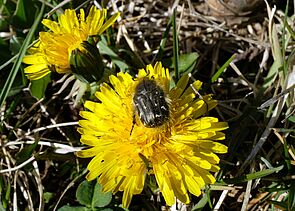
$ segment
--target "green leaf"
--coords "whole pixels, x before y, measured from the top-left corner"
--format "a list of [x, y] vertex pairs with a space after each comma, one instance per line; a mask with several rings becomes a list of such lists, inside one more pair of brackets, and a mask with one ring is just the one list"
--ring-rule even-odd
[[47, 203], [53, 198], [54, 194], [55, 193], [50, 192], [46, 192], [43, 194], [44, 198], [44, 202]]
[[211, 79], [211, 83], [214, 83], [226, 69], [233, 60], [234, 60], [235, 56], [234, 54], [233, 56], [232, 56], [227, 60], [225, 64], [222, 65], [222, 67], [220, 67], [218, 71], [213, 75]]
[[4, 200], [3, 199], [4, 205], [5, 210], [8, 206], [10, 200], [8, 199], [10, 199], [11, 191], [11, 185], [12, 184], [8, 183], [6, 189]]
[[51, 80], [50, 78], [50, 74], [47, 75], [37, 80], [33, 80], [32, 79], [30, 88], [32, 96], [37, 97], [35, 98], [39, 99], [43, 98], [47, 87]]
[[9, 48], [13, 55], [16, 55], [19, 51], [23, 43], [24, 39], [21, 37], [12, 36], [12, 38], [10, 40], [10, 44]]
[[275, 60], [270, 68], [268, 73], [266, 77], [264, 78], [264, 82], [263, 86], [264, 88], [268, 88], [269, 86], [273, 85], [274, 82], [278, 74], [279, 70], [279, 69], [281, 66], [281, 65], [280, 61], [276, 60]]
[[[9, 97], [12, 96], [16, 95], [22, 91], [25, 86], [26, 85], [20, 85], [14, 84], [14, 85], [10, 90], [7, 96]], [[16, 83], [21, 83], [21, 79], [20, 81], [16, 81]], [[3, 89], [0, 89], [0, 93], [2, 90]], [[2, 82], [0, 79], [0, 83]], [[17, 79], [19, 78], [18, 76]]]
[[279, 171], [283, 169], [284, 166], [283, 165], [275, 168], [267, 169], [261, 171], [248, 174], [245, 175], [237, 178], [228, 179], [222, 180], [227, 184], [235, 184], [250, 181], [248, 180], [252, 180], [264, 177]]
[[80, 204], [84, 205], [92, 209], [93, 210], [98, 207], [104, 207], [110, 203], [112, 199], [112, 193], [109, 192], [107, 193], [102, 192], [102, 188], [100, 184], [99, 183], [95, 181], [89, 182], [85, 180], [78, 186], [76, 193], [76, 197]]
[[4, 31], [8, 28], [9, 24], [9, 23], [6, 19], [2, 18], [0, 20], [0, 31]]
[[76, 192], [76, 197], [80, 204], [87, 206], [87, 207], [91, 207], [92, 205], [92, 199], [94, 191], [93, 182], [89, 182], [85, 180], [81, 183], [79, 185]]
[[15, 21], [21, 22], [22, 23], [26, 23], [27, 21], [25, 9], [25, 5], [24, 0], [18, 0], [17, 3], [16, 10], [14, 14], [14, 17]]
[[11, 70], [2, 90], [0, 94], [0, 106], [1, 108], [6, 99], [14, 81], [18, 71], [22, 62], [23, 57], [30, 43], [36, 29], [43, 15], [45, 4], [43, 3], [40, 11], [37, 18], [36, 19], [27, 36], [21, 48], [17, 58]]
[[7, 42], [5, 41], [0, 37], [0, 50], [1, 48], [0, 55], [0, 63], [2, 67], [2, 64], [6, 62], [11, 56], [11, 52], [9, 50], [9, 46]]
[[104, 207], [110, 203], [112, 199], [112, 193], [110, 192], [102, 192], [102, 188], [100, 184], [97, 182], [94, 188], [94, 190], [92, 202], [92, 207]]
[[[183, 54], [182, 53], [179, 57], [178, 69], [180, 77], [181, 75], [191, 73], [194, 68], [196, 64], [197, 60], [199, 56], [198, 53], [194, 52], [193, 53]], [[174, 57], [166, 59], [165, 58], [162, 62], [165, 67], [169, 67], [171, 69], [175, 68], [174, 67]]]
[[30, 26], [33, 22], [35, 17], [34, 17], [36, 9], [32, 0], [18, 0], [16, 8], [13, 19], [12, 18], [13, 25], [18, 27], [21, 28], [25, 28]]
[[291, 116], [287, 119], [290, 121], [294, 123], [295, 123], [295, 116]]
[[295, 39], [295, 32], [288, 23], [287, 21], [285, 24], [285, 25], [288, 31], [293, 39], [294, 41]]
[[3, 206], [1, 202], [0, 204], [0, 211], [5, 211], [4, 207]]
[[[31, 157], [32, 157], [33, 152], [34, 154], [35, 148], [36, 148], [38, 144], [38, 140], [36, 139], [34, 143], [26, 146], [19, 152], [17, 153], [16, 158], [16, 163], [19, 164], [20, 164], [27, 160]], [[28, 165], [31, 166], [31, 164]]]
[[205, 194], [199, 201], [192, 209], [192, 211], [199, 211], [203, 209], [204, 207], [208, 202], [208, 196]]
[[128, 70], [129, 68], [127, 64], [123, 61], [120, 58], [110, 47], [108, 47], [105, 40], [103, 40], [99, 42], [98, 41], [98, 45], [97, 43], [100, 53], [103, 55], [105, 55], [109, 56], [113, 63], [118, 66], [120, 70], [124, 72]]
[[2, 18], [6, 18], [9, 19], [9, 18], [15, 10], [15, 3], [14, 1], [0, 0], [1, 10], [1, 12]]
[[72, 206], [66, 205], [58, 209], [58, 211], [91, 211], [91, 209], [83, 206]]

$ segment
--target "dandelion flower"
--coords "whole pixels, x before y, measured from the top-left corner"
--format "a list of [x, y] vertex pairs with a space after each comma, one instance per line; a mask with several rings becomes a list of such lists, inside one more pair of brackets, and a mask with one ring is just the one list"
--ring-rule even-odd
[[[81, 111], [80, 115], [83, 119], [78, 122], [80, 126], [78, 130], [82, 135], [81, 142], [91, 147], [78, 152], [77, 156], [86, 158], [93, 157], [88, 166], [89, 173], [86, 178], [92, 180], [98, 177], [98, 181], [103, 187], [103, 191], [113, 191], [111, 192], [123, 191], [123, 206], [128, 208], [133, 195], [141, 193], [144, 186], [145, 177], [150, 174], [154, 174], [160, 190], [166, 202], [170, 206], [175, 203], [175, 197], [185, 203], [190, 203], [188, 192], [198, 196], [205, 184], [213, 184], [215, 179], [210, 172], [218, 172], [219, 157], [214, 153], [227, 153], [227, 147], [217, 141], [223, 140], [225, 136], [221, 131], [229, 127], [226, 122], [219, 122], [217, 118], [204, 116], [208, 111], [216, 106], [217, 102], [209, 95], [203, 96], [203, 100], [197, 97], [193, 89], [199, 90], [202, 84], [199, 80], [188, 86], [189, 78], [186, 74], [180, 79], [174, 88], [170, 89], [170, 77], [168, 69], [163, 68], [159, 61], [155, 66], [149, 65], [144, 69], [140, 70], [137, 77], [133, 79], [128, 73], [121, 72], [114, 76], [109, 77], [111, 85], [104, 83], [96, 94], [100, 102], [85, 101], [86, 111]], [[136, 111], [135, 96], [139, 85], [145, 80], [154, 81], [163, 92], [169, 109], [168, 119], [158, 119], [157, 121], [163, 120], [160, 125], [146, 125], [141, 113]], [[150, 93], [143, 93], [146, 97]]]
[[39, 45], [40, 47], [40, 42], [37, 42], [34, 46], [29, 49], [30, 55], [26, 55], [23, 59], [23, 62], [30, 65], [31, 66], [29, 66], [25, 68], [25, 72], [27, 76], [30, 80], [37, 80], [47, 75], [51, 72], [50, 68], [54, 67], [52, 66], [47, 62], [46, 55], [40, 50]]
[[[38, 53], [25, 56], [23, 62], [32, 66], [25, 67], [25, 72], [30, 80], [36, 80], [51, 72], [49, 66], [54, 66], [54, 71], [62, 74], [71, 72], [70, 61], [69, 61], [72, 51], [78, 48], [84, 48], [80, 46], [91, 36], [100, 35], [109, 27], [113, 24], [118, 17], [119, 13], [114, 14], [110, 19], [106, 20], [107, 9], [100, 10], [93, 6], [92, 6], [87, 17], [85, 19], [85, 14], [83, 9], [80, 9], [80, 14], [76, 15], [75, 11], [71, 9], [67, 9], [64, 14], [60, 15], [57, 22], [45, 19], [42, 22], [50, 31], [39, 33], [40, 41], [38, 47]], [[47, 65], [47, 69], [43, 67]]]

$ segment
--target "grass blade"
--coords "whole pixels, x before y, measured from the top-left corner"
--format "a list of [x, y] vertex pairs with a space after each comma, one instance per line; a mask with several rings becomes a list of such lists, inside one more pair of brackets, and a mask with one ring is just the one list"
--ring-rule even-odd
[[165, 49], [166, 44], [169, 34], [170, 28], [171, 30], [173, 15], [169, 20], [168, 24], [167, 25], [164, 33], [163, 34], [160, 45], [159, 49], [157, 54], [153, 60], [152, 64], [153, 63], [156, 61], [157, 61], [161, 60], [164, 52], [164, 47]]
[[173, 12], [172, 18], [173, 34], [173, 49], [174, 65], [175, 81], [177, 82], [179, 78], [178, 63], [179, 65], [179, 52], [178, 37], [177, 33], [176, 18], [176, 9], [174, 9]]
[[22, 62], [22, 59], [26, 52], [27, 48], [29, 45], [36, 29], [43, 15], [45, 4], [43, 3], [40, 10], [38, 15], [32, 26], [21, 48], [17, 58], [14, 64], [3, 88], [1, 93], [0, 94], [0, 107], [2, 107], [3, 103], [4, 103], [13, 84], [15, 78]]
[[234, 59], [235, 58], [235, 54], [231, 56], [226, 62], [226, 63], [223, 64], [222, 67], [220, 67], [218, 71], [213, 75], [211, 79], [211, 83], [214, 83], [218, 78], [226, 69], [229, 65]]
[[250, 181], [248, 180], [252, 180], [264, 177], [279, 171], [283, 169], [284, 166], [283, 165], [281, 166], [270, 169], [266, 169], [261, 171], [248, 174], [247, 174], [243, 176], [231, 179], [226, 179], [222, 182], [225, 182], [227, 184], [235, 184]]

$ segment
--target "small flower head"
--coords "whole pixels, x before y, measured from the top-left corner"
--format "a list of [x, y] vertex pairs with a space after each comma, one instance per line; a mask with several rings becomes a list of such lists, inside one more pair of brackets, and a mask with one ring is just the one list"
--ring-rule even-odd
[[[29, 66], [25, 68], [25, 72], [30, 79], [33, 80], [37, 79], [45, 75], [43, 66], [38, 69], [38, 65], [40, 61], [36, 62], [29, 58], [37, 57], [42, 55], [43, 61], [43, 65], [48, 67], [53, 66], [55, 67], [55, 71], [62, 74], [71, 72], [70, 59], [72, 53], [75, 49], [80, 48], [82, 43], [86, 41], [91, 36], [100, 35], [109, 27], [113, 24], [120, 14], [118, 12], [105, 22], [107, 10], [106, 9], [100, 10], [93, 6], [91, 9], [86, 19], [85, 14], [83, 9], [80, 9], [80, 14], [76, 15], [75, 10], [67, 9], [64, 14], [60, 15], [57, 22], [45, 19], [41, 22], [51, 30], [47, 32], [39, 32], [40, 40], [37, 51], [38, 55], [33, 54], [25, 56], [23, 62], [30, 65], [34, 65], [34, 68]], [[47, 68], [47, 75], [51, 69]], [[38, 76], [33, 76], [34, 74]]]
[[[85, 119], [79, 121], [80, 128], [77, 130], [82, 134], [81, 142], [91, 147], [76, 153], [81, 157], [94, 157], [89, 164], [87, 179], [92, 180], [98, 177], [98, 181], [102, 184], [104, 191], [124, 191], [123, 198], [123, 206], [128, 207], [134, 194], [139, 194], [143, 190], [145, 177], [149, 174], [154, 174], [160, 189], [168, 205], [172, 205], [175, 201], [175, 197], [185, 203], [190, 203], [188, 192], [198, 196], [205, 184], [213, 184], [215, 179], [210, 172], [218, 172], [219, 157], [214, 153], [227, 153], [227, 146], [216, 142], [225, 138], [224, 134], [220, 132], [228, 127], [226, 122], [219, 122], [217, 118], [203, 116], [209, 110], [215, 107], [217, 103], [210, 95], [203, 96], [203, 99], [198, 98], [192, 88], [188, 84], [189, 78], [186, 74], [180, 79], [174, 88], [170, 89], [170, 77], [168, 69], [163, 68], [160, 62], [154, 66], [150, 65], [139, 71], [137, 78], [133, 79], [129, 74], [120, 72], [115, 76], [110, 76], [110, 82], [112, 86], [104, 83], [96, 94], [100, 103], [88, 101], [84, 104], [88, 111], [83, 111], [79, 114]], [[153, 115], [152, 119], [158, 124], [147, 124], [142, 115]], [[199, 90], [202, 84], [199, 80], [192, 84], [195, 90]], [[142, 85], [145, 81], [154, 81], [157, 86], [149, 84]], [[165, 106], [161, 107], [166, 101], [169, 111], [167, 115]], [[137, 108], [141, 102], [143, 110]], [[137, 93], [142, 90], [142, 97]], [[158, 97], [152, 96], [151, 93], [158, 95]], [[140, 90], [138, 86], [145, 86]], [[160, 119], [158, 115], [164, 115]]]
[[74, 73], [80, 80], [81, 81], [86, 83], [89, 82], [99, 81], [102, 77], [103, 76], [104, 68], [101, 56], [97, 47], [93, 45], [86, 41], [85, 41], [81, 43], [79, 47], [73, 50], [70, 56], [70, 64], [72, 73]]

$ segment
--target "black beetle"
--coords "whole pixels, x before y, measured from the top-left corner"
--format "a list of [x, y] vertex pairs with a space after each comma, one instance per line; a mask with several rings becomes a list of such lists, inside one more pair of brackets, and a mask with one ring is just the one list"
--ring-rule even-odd
[[138, 84], [135, 89], [135, 94], [134, 92], [133, 100], [134, 106], [141, 121], [145, 127], [152, 128], [158, 127], [164, 124], [169, 118], [170, 113], [169, 108], [169, 104], [168, 104], [164, 90], [158, 85], [157, 85], [156, 81], [148, 78], [143, 78]]

